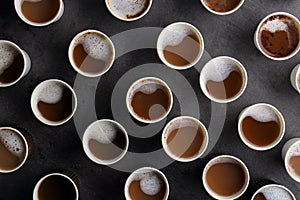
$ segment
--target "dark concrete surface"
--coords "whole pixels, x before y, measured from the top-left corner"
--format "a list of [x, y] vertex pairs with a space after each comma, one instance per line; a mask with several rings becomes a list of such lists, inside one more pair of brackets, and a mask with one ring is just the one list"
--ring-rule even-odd
[[[300, 198], [300, 186], [287, 175], [281, 157], [281, 148], [288, 139], [299, 136], [300, 112], [299, 96], [290, 85], [289, 76], [292, 69], [300, 60], [300, 53], [288, 61], [278, 62], [267, 60], [255, 47], [253, 41], [253, 34], [260, 20], [268, 14], [275, 11], [287, 11], [300, 18], [300, 4], [298, 0], [247, 0], [240, 10], [230, 16], [215, 16], [204, 9], [199, 0], [154, 0], [153, 5], [148, 15], [138, 21], [127, 23], [114, 18], [107, 9], [103, 0], [65, 0], [65, 12], [60, 21], [47, 27], [39, 28], [32, 27], [22, 22], [16, 14], [12, 0], [3, 0], [0, 6], [0, 39], [6, 39], [15, 42], [29, 54], [32, 60], [32, 68], [29, 74], [14, 86], [0, 89], [0, 126], [24, 127], [33, 136], [35, 148], [33, 153], [22, 168], [13, 174], [0, 174], [0, 200], [21, 200], [32, 199], [32, 194], [35, 184], [40, 178], [48, 173], [63, 170], [70, 170], [77, 174], [81, 182], [80, 193], [80, 199], [85, 200], [107, 199], [112, 200], [124, 199], [123, 190], [128, 173], [118, 171], [109, 167], [96, 165], [85, 156], [73, 120], [59, 127], [50, 127], [42, 124], [34, 116], [30, 108], [30, 96], [35, 86], [42, 81], [51, 78], [56, 78], [66, 81], [73, 86], [76, 74], [69, 63], [67, 55], [68, 46], [71, 40], [78, 32], [90, 28], [100, 30], [111, 36], [130, 29], [141, 27], [164, 27], [175, 21], [185, 21], [194, 24], [202, 32], [205, 42], [205, 49], [213, 57], [221, 55], [233, 56], [242, 62], [248, 71], [249, 79], [249, 84], [243, 96], [235, 102], [228, 104], [226, 120], [220, 139], [208, 157], [221, 154], [232, 154], [242, 159], [249, 168], [251, 176], [251, 185], [262, 179], [267, 179], [286, 186], [292, 190], [296, 197]], [[254, 151], [245, 146], [239, 138], [237, 130], [237, 118], [240, 112], [244, 107], [259, 102], [273, 103], [283, 114], [286, 121], [286, 134], [280, 144], [273, 149], [265, 152]], [[170, 200], [201, 200], [210, 199], [203, 186], [201, 178], [203, 168], [209, 158], [203, 158], [191, 163], [181, 163], [175, 162], [162, 169], [170, 183]], [[110, 99], [114, 87], [120, 77], [130, 69], [145, 63], [161, 63], [154, 49], [134, 51], [125, 55], [116, 60], [111, 70], [102, 77], [97, 90], [96, 99], [97, 118], [112, 118]], [[199, 73], [194, 69], [189, 69], [181, 72], [189, 81], [196, 91], [201, 111], [201, 120], [208, 126], [210, 119], [210, 101], [203, 95], [198, 86], [198, 79]], [[144, 139], [130, 138], [130, 152], [146, 152], [161, 148], [160, 139], [160, 133], [150, 138]], [[178, 103], [175, 98], [174, 108], [168, 117], [168, 120], [180, 114]], [[250, 199], [244, 195], [241, 199]]]

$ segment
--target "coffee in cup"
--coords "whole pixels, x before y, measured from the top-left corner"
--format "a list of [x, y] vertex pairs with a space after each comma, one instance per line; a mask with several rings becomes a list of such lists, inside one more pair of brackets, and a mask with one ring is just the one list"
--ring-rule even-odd
[[300, 138], [293, 138], [286, 142], [282, 149], [282, 157], [284, 162], [285, 168], [290, 177], [296, 181], [300, 183]]
[[244, 0], [201, 0], [202, 3], [206, 9], [214, 14], [221, 15], [226, 15], [230, 14], [234, 12], [240, 8], [244, 2]]
[[294, 89], [300, 94], [300, 64], [299, 64], [295, 66], [290, 75], [290, 81]]
[[296, 199], [293, 193], [287, 188], [281, 185], [275, 184], [270, 184], [262, 187], [255, 192], [252, 197], [251, 200], [276, 200], [274, 199], [283, 200], [296, 200]]

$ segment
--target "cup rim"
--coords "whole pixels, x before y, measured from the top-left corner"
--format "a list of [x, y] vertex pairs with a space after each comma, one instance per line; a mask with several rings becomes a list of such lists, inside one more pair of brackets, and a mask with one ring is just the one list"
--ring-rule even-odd
[[20, 19], [27, 24], [32, 26], [39, 27], [47, 26], [57, 21], [59, 16], [61, 15], [64, 10], [64, 5], [63, 0], [59, 0], [60, 2], [60, 4], [59, 9], [57, 13], [51, 20], [44, 22], [38, 23], [40, 22], [33, 22], [26, 18], [22, 12], [21, 9], [21, 3], [25, 0], [14, 0], [14, 4], [15, 10]]
[[[77, 100], [77, 96], [73, 88], [67, 83], [61, 80], [57, 79], [49, 79], [41, 82], [36, 86], [32, 93], [31, 98], [31, 108], [33, 113], [38, 120], [43, 123], [50, 126], [58, 126], [67, 123], [74, 115], [77, 109], [77, 104], [78, 104]], [[42, 116], [41, 117], [40, 113], [36, 107], [35, 103], [34, 102], [35, 96], [36, 96], [38, 91], [37, 90], [45, 84], [51, 82], [55, 82], [61, 84], [66, 87], [72, 92], [74, 100], [74, 105], [73, 110], [70, 116], [69, 115], [66, 119], [56, 122], [55, 122], [48, 120]]]
[[[168, 67], [172, 69], [179, 70], [185, 70], [190, 68], [196, 65], [200, 60], [201, 59], [204, 52], [204, 39], [201, 33], [198, 28], [191, 24], [186, 22], [175, 22], [170, 24], [162, 30], [158, 37], [156, 47], [158, 56], [163, 63], [164, 64]], [[166, 60], [162, 52], [163, 51], [162, 48], [160, 48], [161, 41], [163, 40], [163, 35], [169, 28], [174, 26], [178, 26], [179, 25], [186, 26], [196, 34], [200, 42], [200, 49], [197, 58], [191, 63], [187, 65], [183, 66], [177, 66], [170, 63]]]
[[0, 89], [1, 87], [3, 88], [8, 87], [14, 85], [22, 79], [25, 74], [26, 70], [26, 55], [24, 51], [25, 50], [23, 50], [15, 43], [8, 40], [0, 40], [0, 43], [6, 43], [12, 46], [18, 50], [21, 54], [23, 58], [24, 61], [23, 70], [21, 74], [15, 81], [8, 83], [3, 84], [2, 82], [0, 85]]
[[126, 200], [132, 200], [132, 199], [129, 194], [128, 189], [130, 184], [131, 184], [133, 177], [134, 179], [135, 174], [142, 173], [144, 171], [155, 172], [159, 174], [162, 178], [166, 185], [166, 192], [163, 200], [167, 200], [169, 196], [170, 190], [170, 188], [168, 180], [165, 174], [161, 171], [155, 168], [151, 167], [142, 167], [132, 172], [127, 179], [125, 183], [124, 192]]
[[[131, 115], [132, 116], [137, 120], [143, 123], [147, 124], [151, 124], [159, 122], [168, 116], [172, 109], [173, 105], [173, 96], [172, 91], [166, 82], [165, 83], [162, 79], [154, 77], [144, 77], [137, 80], [133, 83], [132, 83], [127, 92], [126, 99], [127, 110], [128, 110]], [[159, 83], [157, 84], [161, 84], [165, 89], [166, 87], [168, 94], [170, 98], [170, 104], [168, 110], [160, 117], [154, 120], [150, 120], [144, 119], [137, 115], [133, 110], [132, 105], [131, 107], [130, 95], [132, 91], [133, 88], [139, 83], [146, 81], [154, 81]]]
[[23, 141], [25, 145], [25, 156], [23, 160], [18, 166], [18, 167], [15, 168], [10, 170], [4, 170], [0, 169], [0, 173], [6, 174], [14, 172], [21, 168], [25, 163], [29, 155], [29, 146], [27, 141], [23, 134], [18, 130], [16, 128], [10, 127], [0, 127], [0, 131], [3, 130], [9, 130], [14, 132], [18, 134], [19, 136]]
[[231, 10], [226, 12], [219, 12], [215, 11], [208, 7], [204, 1], [206, 0], [201, 0], [202, 5], [210, 12], [216, 15], [224, 16], [227, 15], [231, 14], [235, 12], [239, 9], [240, 9], [243, 4], [244, 4], [245, 0], [241, 0], [238, 6]]
[[[292, 83], [293, 81], [294, 82], [296, 87], [295, 89], [296, 89], [299, 94], [300, 94], [300, 85], [298, 81], [298, 77], [300, 76], [300, 64], [297, 64], [291, 72], [290, 78]], [[295, 69], [295, 77], [293, 77], [293, 73]], [[292, 84], [293, 87], [293, 82]]]
[[274, 12], [268, 15], [261, 20], [255, 32], [255, 44], [259, 51], [266, 57], [272, 60], [277, 61], [284, 61], [289, 59], [293, 57], [299, 52], [300, 48], [300, 37], [299, 39], [297, 48], [290, 54], [286, 56], [282, 57], [274, 57], [270, 55], [269, 55], [264, 51], [259, 43], [259, 33], [260, 29], [264, 22], [268, 20], [269, 18], [273, 16], [280, 15], [286, 16], [293, 20], [297, 27], [299, 33], [300, 35], [300, 23], [299, 19], [295, 16], [287, 12], [283, 12], [281, 11], [279, 12]]
[[[237, 100], [238, 99], [242, 96], [246, 89], [248, 84], [248, 74], [246, 69], [242, 63], [236, 59], [232, 57], [228, 56], [220, 56], [213, 58], [206, 63], [202, 69], [200, 75], [199, 79], [200, 87], [205, 96], [211, 100], [217, 103], [224, 103], [222, 104], [230, 103]], [[215, 97], [212, 96], [207, 90], [205, 85], [206, 85], [203, 80], [204, 73], [204, 69], [208, 67], [211, 63], [215, 62], [217, 60], [228, 60], [235, 63], [240, 70], [241, 73], [243, 77], [243, 83], [242, 87], [239, 92], [234, 97], [226, 99], [219, 99]]]
[[[180, 117], [176, 117], [169, 122], [168, 123], [163, 130], [162, 137], [161, 135], [161, 140], [163, 147], [164, 151], [166, 152], [168, 156], [177, 161], [182, 162], [191, 162], [196, 160], [202, 156], [205, 152], [207, 148], [209, 141], [209, 137], [207, 129], [203, 123], [199, 120], [193, 117], [187, 116], [178, 116]], [[189, 158], [186, 158], [178, 157], [172, 153], [169, 149], [167, 144], [166, 143], [167, 136], [166, 135], [169, 127], [175, 123], [177, 123], [175, 122], [182, 119], [190, 120], [196, 122], [199, 127], [204, 131], [204, 141], [199, 150], [198, 153], [193, 156]]]
[[[264, 151], [269, 150], [273, 148], [279, 144], [283, 138], [285, 134], [285, 120], [281, 112], [274, 106], [270, 104], [266, 103], [257, 103], [244, 108], [241, 112], [239, 116], [238, 123], [238, 130], [240, 138], [245, 145], [254, 150], [260, 151]], [[272, 110], [274, 113], [278, 118], [281, 128], [280, 135], [274, 142], [269, 145], [261, 147], [253, 144], [245, 138], [243, 132], [241, 128], [241, 124], [243, 120], [246, 116], [245, 116], [249, 110], [254, 108], [255, 107], [266, 107]]]
[[254, 200], [255, 194], [256, 196], [259, 192], [268, 187], [278, 187], [284, 190], [290, 194], [293, 200], [297, 200], [296, 199], [293, 193], [286, 187], [282, 185], [276, 184], [267, 184], [269, 185], [264, 185], [266, 186], [261, 187], [257, 190], [256, 191], [253, 195], [251, 199], [252, 200]]
[[143, 17], [149, 12], [151, 7], [152, 7], [153, 0], [149, 0], [149, 5], [145, 11], [144, 10], [143, 14], [139, 15], [138, 17], [130, 18], [130, 19], [122, 17], [121, 16], [116, 14], [111, 8], [109, 4], [109, 0], [105, 0], [105, 3], [107, 8], [112, 15], [116, 18], [125, 22], [130, 22], [135, 21], [142, 18]]
[[[208, 162], [205, 167], [202, 174], [202, 181], [205, 189], [211, 197], [215, 198], [216, 199], [220, 199], [227, 200], [236, 199], [243, 195], [247, 189], [249, 185], [250, 178], [250, 174], [248, 169], [244, 162], [238, 158], [234, 156], [230, 155], [227, 155], [223, 154], [225, 155], [220, 155], [216, 157], [215, 157]], [[206, 180], [206, 174], [210, 166], [209, 165], [213, 162], [219, 159], [223, 159], [221, 158], [226, 158], [231, 159], [235, 161], [242, 167], [246, 177], [246, 180], [244, 184], [242, 189], [237, 193], [233, 195], [226, 197], [219, 195], [210, 188]]]
[[[116, 121], [108, 119], [103, 119], [95, 121], [88, 126], [85, 131], [83, 135], [82, 142], [83, 148], [85, 153], [87, 157], [95, 163], [97, 164], [104, 165], [111, 165], [116, 163], [122, 159], [126, 154], [128, 152], [129, 142], [129, 138], [128, 134], [126, 130], [121, 124]], [[85, 145], [87, 132], [91, 127], [102, 122], [108, 122], [113, 124], [117, 126], [120, 128], [125, 136], [126, 140], [126, 144], [125, 148], [122, 153], [115, 158], [110, 160], [102, 160], [92, 155], [93, 154], [89, 152], [89, 148]]]
[[[69, 46], [68, 51], [68, 55], [69, 61], [72, 67], [75, 71], [83, 76], [91, 78], [94, 78], [99, 77], [103, 75], [108, 72], [113, 65], [113, 64], [115, 60], [115, 48], [113, 43], [109, 36], [102, 32], [97, 30], [92, 29], [88, 29], [80, 32], [74, 37], [73, 38]], [[110, 61], [105, 70], [100, 72], [101, 73], [88, 73], [83, 71], [78, 68], [74, 62], [73, 55], [74, 47], [73, 47], [76, 40], [80, 38], [83, 34], [93, 33], [101, 35], [107, 40], [112, 49], [112, 57]]]
[[299, 139], [297, 140], [291, 144], [289, 148], [287, 149], [286, 154], [284, 158], [284, 162], [285, 168], [290, 177], [297, 182], [300, 183], [300, 176], [298, 177], [293, 174], [288, 167], [289, 164], [288, 163], [289, 159], [288, 161], [288, 156], [287, 156], [290, 151], [295, 145], [299, 145], [300, 143], [300, 138], [292, 138], [295, 139]]
[[61, 176], [67, 179], [71, 182], [75, 189], [76, 195], [76, 200], [80, 199], [79, 198], [79, 191], [75, 182], [68, 176], [64, 174], [60, 173], [52, 173], [48, 174], [43, 177], [36, 183], [33, 193], [33, 200], [38, 200], [37, 195], [39, 194], [37, 194], [41, 183], [47, 178], [51, 176]]

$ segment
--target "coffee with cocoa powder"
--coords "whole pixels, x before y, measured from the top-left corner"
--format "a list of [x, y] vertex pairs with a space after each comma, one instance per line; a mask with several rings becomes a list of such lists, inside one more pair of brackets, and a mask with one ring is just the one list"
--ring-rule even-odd
[[218, 12], [228, 12], [235, 9], [237, 7], [238, 7], [241, 2], [241, 0], [204, 0], [204, 3], [212, 10]]

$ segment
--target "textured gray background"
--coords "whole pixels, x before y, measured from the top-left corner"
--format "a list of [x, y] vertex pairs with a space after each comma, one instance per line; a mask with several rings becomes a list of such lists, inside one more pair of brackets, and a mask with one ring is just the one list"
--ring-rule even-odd
[[[16, 200], [31, 199], [35, 183], [43, 176], [48, 173], [64, 169], [74, 171], [81, 180], [80, 198], [84, 200], [105, 199], [124, 199], [123, 189], [128, 173], [119, 172], [111, 168], [97, 165], [88, 160], [82, 149], [80, 139], [77, 134], [72, 120], [63, 126], [57, 127], [49, 127], [40, 123], [33, 115], [30, 108], [30, 96], [35, 86], [44, 79], [55, 78], [61, 79], [73, 85], [76, 74], [68, 62], [67, 53], [68, 46], [74, 35], [83, 30], [90, 28], [101, 30], [111, 36], [129, 29], [148, 26], [163, 27], [175, 21], [187, 21], [197, 26], [203, 35], [205, 40], [206, 49], [212, 56], [227, 55], [235, 57], [245, 65], [249, 75], [249, 84], [243, 96], [235, 102], [228, 105], [227, 119], [220, 139], [210, 155], [231, 154], [239, 157], [248, 165], [251, 175], [251, 185], [258, 180], [267, 179], [283, 184], [292, 190], [296, 196], [300, 198], [300, 186], [290, 178], [285, 171], [280, 154], [284, 142], [293, 137], [300, 136], [298, 131], [300, 105], [299, 96], [292, 88], [289, 81], [289, 74], [292, 69], [300, 60], [299, 54], [292, 59], [284, 62], [277, 62], [269, 60], [257, 51], [253, 43], [253, 34], [259, 21], [268, 14], [274, 11], [288, 11], [300, 18], [300, 0], [247, 0], [241, 9], [229, 16], [222, 17], [211, 14], [203, 8], [199, 0], [155, 0], [149, 14], [137, 21], [128, 23], [117, 20], [108, 11], [103, 0], [65, 0], [65, 13], [59, 22], [44, 28], [35, 28], [25, 24], [20, 20], [15, 12], [12, 0], [3, 0], [0, 7], [0, 39], [7, 39], [15, 42], [28, 52], [32, 60], [32, 68], [29, 74], [16, 85], [10, 88], [0, 89], [0, 126], [6, 126], [23, 127], [31, 133], [34, 139], [35, 150], [24, 166], [14, 174], [0, 175], [0, 200]], [[265, 152], [257, 152], [249, 149], [240, 140], [237, 131], [237, 116], [243, 108], [256, 102], [266, 102], [275, 105], [283, 114], [286, 120], [286, 134], [282, 142], [272, 150]], [[202, 170], [207, 159], [201, 159], [188, 164], [174, 163], [162, 170], [169, 179], [171, 192], [169, 199], [176, 200], [210, 199], [203, 187], [201, 179]], [[101, 80], [96, 98], [98, 118], [111, 118], [110, 97], [117, 80], [127, 71], [135, 66], [146, 63], [160, 63], [155, 50], [141, 50], [129, 53], [116, 60], [112, 69]], [[131, 138], [130, 151], [145, 152], [161, 148], [159, 134], [149, 139], [141, 139]], [[209, 121], [209, 103], [200, 90], [197, 93], [202, 114], [201, 119], [207, 125]], [[198, 88], [198, 72], [193, 69], [181, 72], [194, 87]], [[175, 99], [175, 107], [167, 120], [181, 113], [176, 112], [178, 105]], [[242, 199], [248, 199], [245, 195]]]

